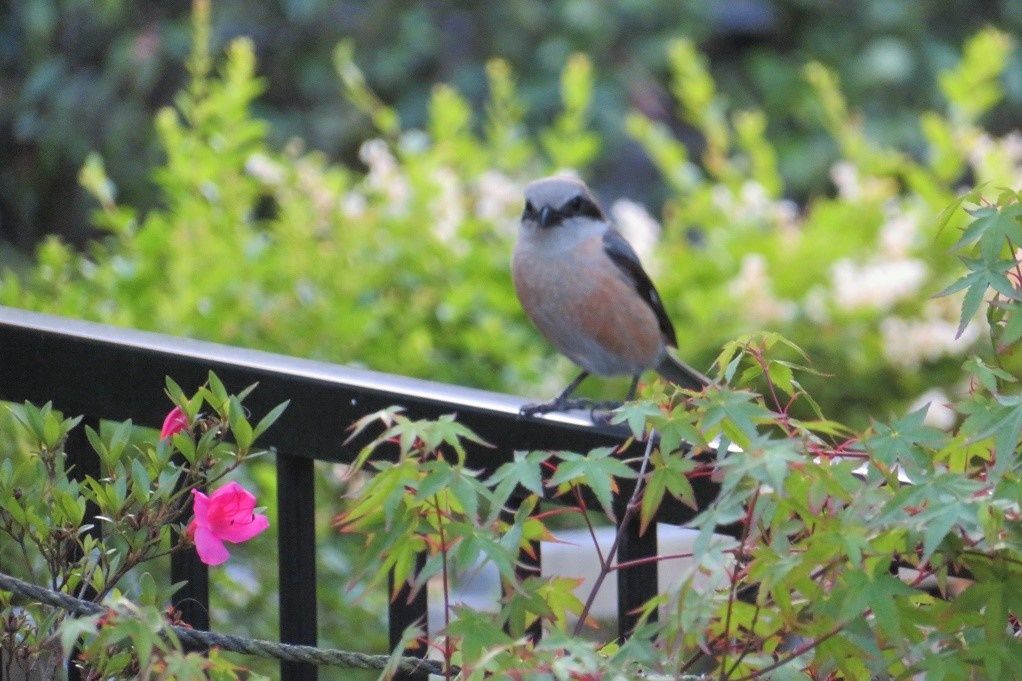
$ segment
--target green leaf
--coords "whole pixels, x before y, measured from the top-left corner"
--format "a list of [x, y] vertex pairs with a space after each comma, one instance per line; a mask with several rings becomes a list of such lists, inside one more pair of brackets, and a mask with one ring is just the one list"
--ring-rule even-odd
[[939, 215], [936, 221], [936, 231], [938, 235], [944, 230], [951, 219], [964, 203], [974, 203], [979, 198], [981, 189], [985, 185], [980, 185], [967, 192], [962, 194], [946, 206]]
[[513, 455], [513, 461], [502, 464], [484, 483], [486, 487], [493, 489], [490, 513], [487, 522], [491, 523], [495, 521], [511, 496], [519, 486], [537, 497], [543, 497], [542, 464], [553, 455], [548, 452], [527, 452], [516, 451]]
[[93, 449], [107, 468], [111, 468], [113, 463], [110, 459], [107, 448], [98, 432], [94, 430], [91, 426], [86, 425], [85, 430], [86, 436]]
[[269, 428], [273, 425], [290, 404], [290, 400], [286, 400], [275, 407], [262, 418], [255, 427], [253, 431], [253, 438], [257, 439]]
[[1022, 339], [1022, 305], [1015, 303], [1008, 305], [1005, 311], [1005, 321], [998, 339], [1002, 345], [1010, 345], [1015, 343]]
[[867, 450], [878, 460], [891, 467], [898, 463], [902, 464], [910, 475], [921, 475], [920, 471], [932, 470], [932, 461], [925, 449], [936, 450], [942, 448], [948, 437], [947, 433], [923, 423], [928, 409], [927, 405], [907, 415], [891, 424], [874, 423], [875, 434], [863, 442]]
[[1016, 204], [999, 209], [995, 206], [984, 206], [967, 212], [976, 219], [964, 230], [955, 248], [961, 250], [979, 241], [982, 255], [986, 259], [996, 259], [1007, 246], [1009, 241], [1016, 245], [1022, 245], [1022, 224], [1019, 220], [1022, 215], [1022, 205]]
[[927, 515], [925, 528], [923, 532], [923, 548], [920, 560], [924, 562], [928, 560], [959, 520], [961, 513], [960, 507], [956, 504], [951, 504], [941, 508], [934, 515]]
[[696, 398], [697, 404], [705, 410], [701, 426], [707, 436], [715, 431], [715, 426], [732, 442], [744, 447], [758, 435], [757, 422], [767, 422], [771, 417], [771, 412], [759, 402], [759, 396], [752, 392], [742, 390], [720, 389]]
[[653, 470], [648, 476], [646, 485], [642, 492], [642, 498], [640, 508], [640, 534], [644, 534], [660, 505], [666, 492], [670, 492], [671, 496], [693, 509], [698, 510], [693, 488], [686, 474], [695, 468], [695, 462], [674, 456], [665, 459], [658, 453], [653, 458]]
[[236, 444], [241, 452], [247, 452], [251, 447], [254, 438], [253, 434], [253, 430], [246, 417], [244, 409], [237, 397], [231, 396], [228, 400], [228, 417], [230, 428]]
[[557, 486], [566, 483], [576, 484], [591, 489], [607, 516], [614, 518], [612, 496], [617, 487], [616, 478], [634, 478], [638, 475], [628, 466], [613, 455], [617, 448], [611, 447], [593, 449], [585, 456], [564, 452], [557, 454], [562, 460], [548, 482], [549, 486]]
[[236, 395], [237, 399], [242, 402], [258, 387], [258, 382], [256, 382], [251, 384], [245, 388]]
[[580, 616], [584, 605], [575, 594], [574, 590], [578, 584], [578, 580], [565, 577], [551, 577], [536, 591], [546, 603], [552, 614], [552, 625], [562, 631], [566, 629], [568, 613], [573, 613]]
[[998, 379], [1010, 383], [1018, 381], [1014, 376], [1000, 368], [987, 364], [983, 359], [978, 356], [972, 356], [964, 363], [962, 367], [964, 371], [979, 380], [980, 384], [991, 393], [995, 393], [999, 390]]
[[151, 480], [149, 475], [145, 468], [138, 459], [131, 459], [132, 495], [139, 503], [145, 503], [149, 497]]
[[616, 409], [611, 419], [611, 423], [626, 423], [634, 438], [643, 438], [646, 430], [646, 424], [648, 419], [661, 416], [662, 412], [657, 404], [647, 401], [632, 401], [624, 404]]
[[[165, 376], [165, 387], [166, 393], [172, 402], [186, 411], [189, 404], [188, 400], [180, 386], [169, 376]], [[195, 415], [188, 413], [190, 423]]]
[[208, 390], [211, 398], [210, 405], [217, 413], [225, 413], [229, 407], [228, 402], [229, 398], [228, 393], [225, 387], [218, 377], [210, 370], [207, 377]]
[[194, 464], [196, 459], [196, 445], [190, 433], [184, 432], [179, 432], [171, 436], [170, 441], [174, 447], [178, 450], [189, 464]]
[[111, 462], [116, 462], [121, 458], [126, 447], [129, 441], [132, 427], [132, 421], [128, 420], [117, 424], [111, 438], [108, 454]]
[[984, 298], [987, 288], [991, 288], [1010, 299], [1019, 300], [1019, 295], [1005, 273], [1016, 265], [1014, 260], [995, 260], [962, 258], [962, 261], [971, 272], [962, 277], [936, 295], [938, 297], [968, 289], [963, 299], [959, 326], [955, 337], [961, 337], [962, 332], [975, 316]]

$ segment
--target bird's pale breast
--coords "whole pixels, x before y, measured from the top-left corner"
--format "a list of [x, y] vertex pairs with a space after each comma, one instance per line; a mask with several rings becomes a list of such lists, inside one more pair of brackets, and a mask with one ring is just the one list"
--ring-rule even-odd
[[585, 369], [602, 375], [635, 374], [654, 365], [663, 351], [664, 345], [655, 314], [604, 252], [601, 235], [596, 235], [567, 249], [542, 249], [520, 244], [515, 251], [512, 266], [515, 288], [525, 310], [542, 334], [559, 350]]

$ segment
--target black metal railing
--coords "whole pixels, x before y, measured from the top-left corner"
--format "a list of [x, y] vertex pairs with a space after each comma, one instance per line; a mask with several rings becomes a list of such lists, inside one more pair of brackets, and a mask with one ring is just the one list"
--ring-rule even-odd
[[[580, 451], [621, 442], [625, 434], [619, 428], [591, 423], [588, 418], [561, 413], [530, 419], [519, 416], [522, 398], [229, 346], [107, 326], [0, 306], [0, 400], [44, 402], [50, 400], [66, 414], [81, 415], [96, 428], [100, 419], [132, 420], [158, 427], [169, 406], [163, 394], [164, 377], [170, 375], [188, 391], [201, 384], [212, 369], [232, 392], [258, 381], [260, 387], [245, 400], [255, 414], [264, 413], [287, 398], [292, 403], [260, 442], [275, 449], [278, 493], [280, 641], [316, 645], [317, 631], [313, 465], [315, 460], [348, 463], [357, 455], [359, 444], [343, 445], [346, 427], [360, 416], [393, 405], [401, 405], [411, 418], [434, 418], [451, 413], [496, 448], [467, 445], [469, 466], [491, 472], [512, 457], [514, 451], [550, 449]], [[174, 555], [171, 578], [188, 583], [174, 598], [188, 623], [208, 630], [208, 572], [192, 553]], [[618, 626], [623, 635], [634, 627], [638, 607], [657, 593], [657, 563], [652, 561], [630, 570], [618, 570]], [[425, 589], [411, 604], [399, 595], [389, 606], [391, 645], [395, 645], [406, 625], [427, 620]], [[637, 522], [624, 530], [618, 558], [620, 562], [657, 554], [656, 531], [639, 535]], [[316, 679], [315, 666], [283, 662], [280, 678], [290, 681]], [[94, 471], [98, 466], [82, 438], [67, 448], [81, 470]], [[692, 510], [668, 500], [657, 520], [681, 524], [691, 517]], [[693, 480], [700, 506], [716, 495], [715, 485], [703, 479]], [[622, 485], [621, 503], [631, 491]]]

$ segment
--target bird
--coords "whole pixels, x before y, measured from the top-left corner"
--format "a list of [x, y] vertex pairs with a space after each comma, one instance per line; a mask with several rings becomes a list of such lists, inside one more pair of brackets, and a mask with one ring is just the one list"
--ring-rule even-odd
[[676, 333], [661, 298], [631, 244], [611, 225], [592, 192], [583, 181], [569, 175], [556, 175], [531, 182], [524, 190], [525, 203], [511, 262], [513, 285], [520, 303], [532, 323], [553, 346], [583, 370], [553, 401], [523, 406], [521, 413], [526, 416], [578, 408], [613, 408], [621, 404], [570, 399], [573, 393], [589, 375], [609, 376], [628, 375], [633, 378], [625, 401], [634, 399], [640, 375], [649, 368], [680, 387], [698, 391], [711, 384], [710, 378], [673, 356], [667, 349], [677, 347]]

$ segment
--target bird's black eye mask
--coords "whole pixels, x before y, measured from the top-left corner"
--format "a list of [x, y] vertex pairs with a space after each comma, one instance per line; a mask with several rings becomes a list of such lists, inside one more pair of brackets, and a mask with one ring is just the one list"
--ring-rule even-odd
[[546, 206], [538, 210], [531, 202], [527, 201], [521, 219], [534, 221], [544, 228], [554, 227], [562, 224], [565, 219], [578, 216], [588, 217], [593, 219], [605, 221], [605, 216], [598, 206], [586, 196], [576, 195], [558, 209]]

